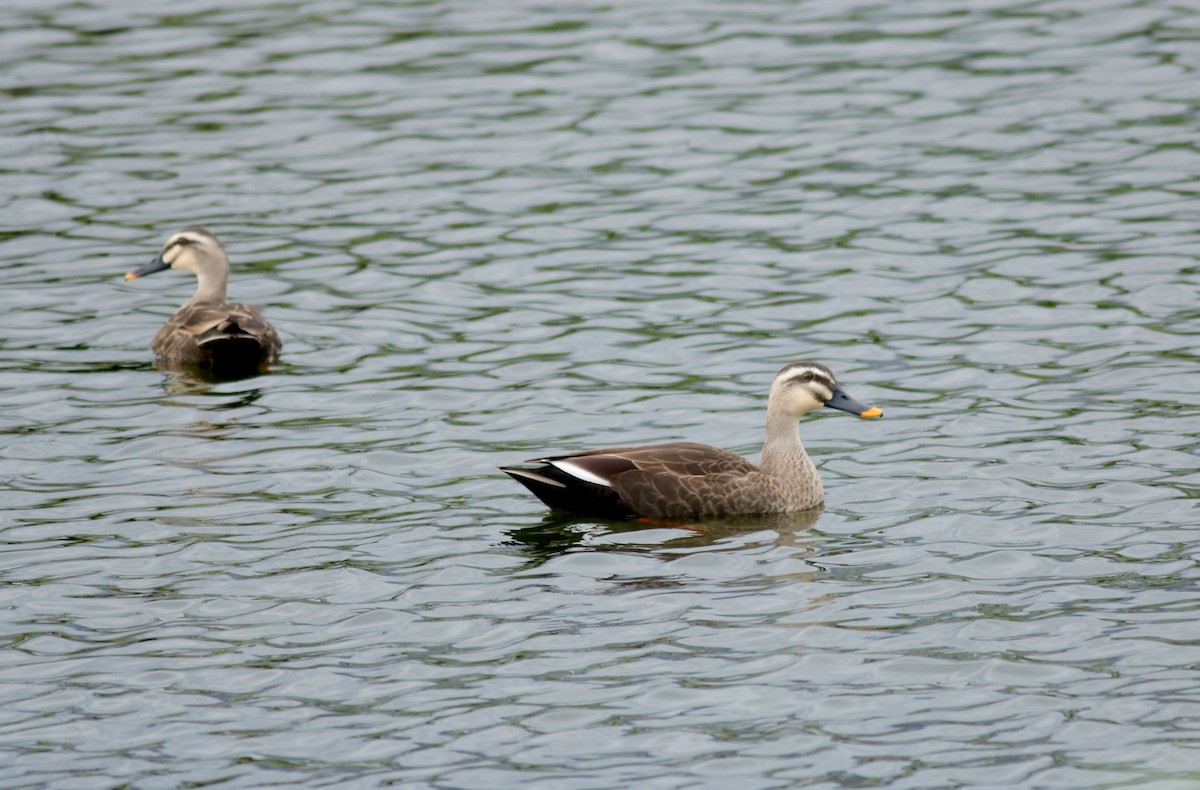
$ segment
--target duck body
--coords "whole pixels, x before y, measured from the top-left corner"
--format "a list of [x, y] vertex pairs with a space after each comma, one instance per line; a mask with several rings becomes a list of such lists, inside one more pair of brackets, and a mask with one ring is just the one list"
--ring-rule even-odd
[[226, 302], [229, 261], [224, 248], [214, 234], [201, 227], [191, 226], [171, 236], [158, 256], [141, 269], [126, 275], [126, 279], [135, 279], [169, 268], [185, 269], [195, 273], [198, 280], [197, 292], [154, 334], [151, 345], [160, 366], [170, 369], [191, 369], [207, 378], [224, 379], [244, 378], [264, 371], [278, 360], [281, 343], [278, 335], [257, 307], [245, 304]]
[[264, 371], [277, 361], [281, 343], [276, 333], [257, 308], [241, 303], [215, 304], [194, 304], [190, 302], [179, 309], [154, 335], [150, 346], [160, 364], [167, 368], [194, 367], [218, 379], [232, 379], [248, 377]]
[[801, 444], [797, 430], [798, 417], [821, 405], [871, 418], [883, 415], [881, 410], [867, 407], [849, 397], [837, 384], [828, 368], [818, 363], [800, 362], [785, 366], [776, 377], [768, 404], [767, 438], [758, 464], [727, 450], [690, 442], [608, 448], [543, 456], [518, 464], [501, 468], [553, 509], [609, 516], [637, 515], [655, 518], [704, 517], [792, 513], [817, 507], [823, 502], [823, 487], [818, 471]]
[[552, 509], [615, 516], [639, 515], [657, 518], [789, 513], [816, 507], [823, 501], [823, 486], [809, 457], [802, 457], [812, 471], [800, 469], [792, 476], [769, 472], [736, 453], [699, 443], [678, 442], [666, 444], [599, 449], [537, 458], [518, 466], [501, 467]]

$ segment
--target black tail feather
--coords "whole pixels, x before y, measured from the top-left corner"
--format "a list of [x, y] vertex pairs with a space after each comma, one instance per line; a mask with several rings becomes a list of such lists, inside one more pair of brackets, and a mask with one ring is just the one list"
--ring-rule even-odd
[[504, 472], [520, 483], [551, 509], [603, 516], [626, 516], [633, 515], [632, 511], [622, 503], [618, 494], [610, 488], [580, 480], [562, 471], [549, 463], [525, 466], [498, 467]]

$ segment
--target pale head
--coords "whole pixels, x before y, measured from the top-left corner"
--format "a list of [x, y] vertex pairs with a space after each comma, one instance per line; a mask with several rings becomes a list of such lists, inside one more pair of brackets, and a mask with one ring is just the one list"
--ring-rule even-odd
[[150, 263], [135, 271], [125, 275], [126, 280], [136, 279], [168, 268], [192, 271], [199, 280], [198, 290], [192, 301], [224, 301], [229, 269], [228, 256], [223, 246], [214, 234], [200, 226], [190, 226], [170, 236], [164, 244], [160, 253]]
[[811, 410], [824, 406], [833, 396], [833, 392], [837, 385], [834, 375], [829, 368], [819, 363], [811, 362], [795, 362], [787, 365], [779, 371], [771, 387], [769, 402], [796, 420]]
[[228, 258], [224, 247], [214, 234], [201, 227], [193, 226], [173, 234], [165, 243], [160, 254], [164, 262], [171, 268], [188, 270], [199, 275], [202, 270], [214, 271], [222, 269], [228, 272]]
[[832, 371], [821, 363], [804, 361], [787, 364], [777, 375], [772, 385], [769, 400], [769, 410], [780, 412], [793, 419], [798, 419], [809, 411], [824, 406], [853, 413], [868, 418], [882, 416], [882, 411], [874, 407], [869, 408], [850, 397], [840, 388]]

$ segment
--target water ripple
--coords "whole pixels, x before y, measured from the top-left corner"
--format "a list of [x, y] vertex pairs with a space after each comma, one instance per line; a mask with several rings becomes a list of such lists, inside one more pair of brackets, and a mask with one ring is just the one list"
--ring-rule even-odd
[[[5, 650], [0, 656], [0, 785], [131, 785], [532, 787], [1073, 787], [1194, 785], [1196, 522], [1195, 357], [1198, 282], [1195, 21], [1181, 6], [1104, 2], [856, 4], [690, 2], [682, 4], [200, 4], [182, 14], [120, 3], [14, 2], [0, 28], [0, 405]], [[593, 521], [550, 516], [493, 467], [549, 449], [685, 438], [755, 453], [771, 374], [798, 357], [825, 360], [855, 397], [886, 408], [884, 422], [814, 414], [801, 429], [827, 484], [826, 512], [695, 526]], [[194, 222], [212, 226], [232, 252], [234, 297], [262, 305], [285, 339], [281, 368], [254, 380], [206, 386], [154, 370], [146, 343], [193, 286], [177, 273], [127, 284], [118, 277], [153, 254], [167, 233]]]

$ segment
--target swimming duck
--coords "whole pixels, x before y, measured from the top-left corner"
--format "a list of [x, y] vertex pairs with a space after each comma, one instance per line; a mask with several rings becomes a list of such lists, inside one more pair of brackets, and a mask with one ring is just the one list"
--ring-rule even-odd
[[823, 502], [823, 487], [817, 470], [800, 441], [797, 428], [798, 418], [822, 405], [872, 419], [883, 415], [879, 408], [865, 406], [842, 391], [829, 367], [815, 362], [794, 362], [781, 369], [773, 381], [768, 401], [766, 438], [758, 464], [727, 450], [690, 442], [599, 449], [544, 456], [500, 469], [517, 480], [552, 509], [615, 516], [639, 515], [654, 518], [701, 517], [792, 513], [815, 507]]
[[136, 279], [169, 268], [192, 271], [198, 279], [197, 291], [154, 335], [151, 346], [162, 366], [173, 368], [193, 368], [205, 375], [220, 379], [242, 378], [261, 372], [277, 360], [281, 344], [279, 337], [257, 308], [246, 304], [225, 302], [230, 262], [224, 247], [214, 234], [202, 227], [190, 226], [169, 237], [158, 256], [145, 266], [124, 276], [126, 280]]

